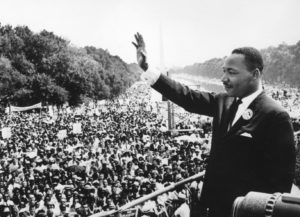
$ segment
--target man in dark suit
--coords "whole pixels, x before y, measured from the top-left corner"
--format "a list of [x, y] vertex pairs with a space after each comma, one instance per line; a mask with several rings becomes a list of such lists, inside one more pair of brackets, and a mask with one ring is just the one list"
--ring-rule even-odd
[[213, 128], [212, 145], [199, 206], [204, 210], [209, 210], [209, 216], [218, 217], [229, 217], [234, 200], [237, 196], [244, 196], [250, 191], [271, 193], [278, 192], [290, 192], [294, 175], [295, 165], [295, 146], [292, 125], [288, 113], [279, 105], [264, 93], [262, 86], [263, 58], [256, 48], [247, 47], [236, 49], [226, 58], [223, 68], [222, 82], [227, 93], [213, 94], [192, 90], [186, 86], [174, 81], [162, 74], [151, 72], [148, 68], [144, 42], [141, 34], [136, 34], [136, 43], [138, 64], [145, 71], [142, 76], [150, 83], [153, 88], [175, 103], [191, 112], [213, 117]]

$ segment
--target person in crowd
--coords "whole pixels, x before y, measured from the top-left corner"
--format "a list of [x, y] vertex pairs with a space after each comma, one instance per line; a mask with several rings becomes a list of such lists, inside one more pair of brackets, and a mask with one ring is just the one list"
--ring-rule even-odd
[[188, 204], [187, 203], [187, 199], [185, 194], [181, 193], [178, 196], [178, 200], [179, 206], [174, 213], [174, 216], [177, 217], [190, 217], [190, 208]]

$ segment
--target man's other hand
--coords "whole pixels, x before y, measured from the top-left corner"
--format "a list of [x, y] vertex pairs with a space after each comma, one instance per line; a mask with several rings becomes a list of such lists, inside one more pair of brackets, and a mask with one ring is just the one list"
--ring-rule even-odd
[[142, 35], [138, 33], [137, 33], [133, 36], [135, 36], [136, 42], [137, 43], [133, 42], [131, 43], [136, 47], [137, 51], [137, 61], [139, 66], [145, 71], [147, 71], [148, 68], [147, 57], [145, 46], [145, 44]]

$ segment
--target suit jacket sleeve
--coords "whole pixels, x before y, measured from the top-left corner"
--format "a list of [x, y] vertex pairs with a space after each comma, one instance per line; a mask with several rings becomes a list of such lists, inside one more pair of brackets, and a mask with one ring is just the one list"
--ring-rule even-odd
[[213, 94], [206, 92], [196, 91], [191, 89], [187, 86], [181, 84], [173, 80], [162, 74], [161, 74], [158, 80], [152, 87], [173, 102], [182, 107], [186, 110], [190, 112], [196, 113], [208, 116], [215, 116], [217, 112], [216, 110], [217, 106], [217, 97]]
[[271, 122], [272, 129], [265, 134], [268, 139], [267, 144], [263, 156], [263, 163], [262, 167], [264, 167], [263, 171], [265, 171], [264, 175], [268, 184], [265, 188], [269, 188], [268, 192], [290, 192], [291, 189], [295, 171], [295, 161], [296, 157], [294, 140], [293, 129], [289, 116], [286, 112], [282, 112], [272, 115]]

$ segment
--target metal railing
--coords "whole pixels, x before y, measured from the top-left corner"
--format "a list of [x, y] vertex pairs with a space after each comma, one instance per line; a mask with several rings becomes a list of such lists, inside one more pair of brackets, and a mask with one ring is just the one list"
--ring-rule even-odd
[[181, 186], [187, 183], [197, 180], [201, 178], [205, 175], [205, 171], [201, 172], [192, 176], [182, 180], [176, 183], [174, 183], [164, 188], [151, 193], [152, 194], [146, 195], [144, 196], [128, 203], [114, 210], [106, 211], [105, 211], [91, 215], [90, 217], [103, 217], [108, 216], [115, 215], [129, 209], [138, 205], [146, 201], [156, 197], [167, 192], [172, 191]]

